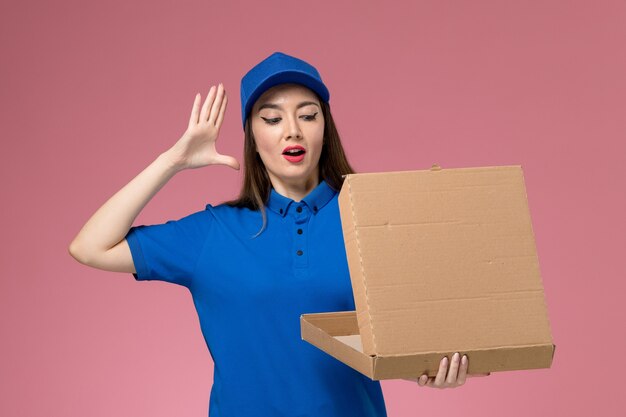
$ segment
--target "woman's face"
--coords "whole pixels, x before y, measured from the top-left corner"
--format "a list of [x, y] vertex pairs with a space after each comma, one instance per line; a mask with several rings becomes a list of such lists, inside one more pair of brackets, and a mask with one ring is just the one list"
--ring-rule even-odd
[[304, 86], [289, 83], [275, 86], [264, 92], [254, 104], [251, 111], [251, 125], [257, 150], [266, 168], [273, 186], [280, 191], [290, 189], [310, 189], [318, 184], [318, 164], [322, 148], [325, 123], [319, 101], [314, 93]]

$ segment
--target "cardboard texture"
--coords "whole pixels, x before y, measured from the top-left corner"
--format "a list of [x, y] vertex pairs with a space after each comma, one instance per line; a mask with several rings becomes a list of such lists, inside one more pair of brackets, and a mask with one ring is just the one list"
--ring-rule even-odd
[[469, 355], [469, 374], [550, 367], [555, 349], [551, 336], [523, 175], [521, 166], [512, 166], [442, 169], [435, 166], [429, 170], [347, 175], [339, 195], [340, 213], [356, 311], [302, 314], [300, 318], [303, 339], [374, 380], [398, 378], [416, 378], [425, 373], [435, 377], [442, 357], [458, 352]]

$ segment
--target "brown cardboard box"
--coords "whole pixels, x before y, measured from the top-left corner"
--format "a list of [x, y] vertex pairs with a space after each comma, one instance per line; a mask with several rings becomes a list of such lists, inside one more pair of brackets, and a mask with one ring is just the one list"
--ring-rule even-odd
[[334, 312], [300, 315], [302, 338], [374, 380], [398, 378], [416, 378], [425, 373], [435, 377], [442, 357], [458, 352], [469, 355], [469, 374], [550, 367], [555, 350], [550, 329], [521, 166], [511, 166], [445, 169], [434, 166], [429, 170], [347, 175], [339, 195], [340, 214], [356, 308], [356, 312]]

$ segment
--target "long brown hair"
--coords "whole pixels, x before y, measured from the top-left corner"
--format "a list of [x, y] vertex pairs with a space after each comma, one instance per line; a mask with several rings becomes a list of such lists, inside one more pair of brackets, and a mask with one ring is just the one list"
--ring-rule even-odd
[[[251, 126], [251, 117], [247, 117], [244, 129], [244, 175], [242, 187], [238, 199], [224, 202], [224, 204], [234, 207], [247, 208], [255, 211], [260, 210], [263, 222], [261, 228], [255, 237], [265, 229], [267, 220], [265, 210], [265, 206], [271, 193], [272, 185], [265, 166], [256, 150], [254, 137]], [[332, 116], [329, 103], [325, 102], [315, 93], [320, 103], [325, 122], [324, 133], [324, 140], [319, 162], [319, 181], [324, 180], [334, 191], [339, 191], [343, 183], [343, 175], [355, 173], [347, 159], [340, 138], [339, 134]]]

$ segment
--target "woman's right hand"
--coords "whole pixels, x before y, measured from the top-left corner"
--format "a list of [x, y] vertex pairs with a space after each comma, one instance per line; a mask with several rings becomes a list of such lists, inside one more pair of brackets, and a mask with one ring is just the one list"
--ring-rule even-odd
[[173, 165], [181, 170], [197, 168], [217, 164], [226, 165], [238, 170], [240, 167], [239, 163], [234, 157], [220, 154], [216, 150], [216, 142], [222, 123], [227, 103], [227, 97], [222, 82], [217, 87], [211, 86], [206, 99], [200, 110], [201, 95], [198, 93], [195, 98], [187, 130], [174, 146], [166, 152]]

